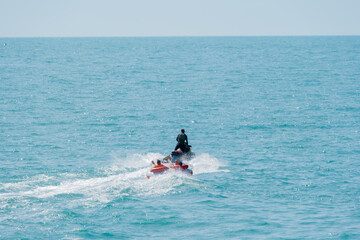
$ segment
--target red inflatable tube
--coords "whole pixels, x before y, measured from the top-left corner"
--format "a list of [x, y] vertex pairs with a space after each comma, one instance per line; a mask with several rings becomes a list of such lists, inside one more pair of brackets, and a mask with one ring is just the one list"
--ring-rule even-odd
[[155, 173], [161, 173], [167, 171], [169, 168], [165, 166], [160, 166], [162, 167], [153, 167], [150, 171], [150, 172]]

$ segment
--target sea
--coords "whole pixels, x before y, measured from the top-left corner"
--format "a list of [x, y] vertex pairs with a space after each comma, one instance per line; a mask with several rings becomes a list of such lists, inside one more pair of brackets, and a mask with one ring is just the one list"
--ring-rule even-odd
[[[360, 36], [311, 36], [305, 37], [143, 37], [95, 38], [0, 38], [0, 239], [355, 239], [360, 238]], [[185, 130], [195, 158], [184, 162], [194, 171], [192, 176], [175, 171], [147, 178], [152, 162], [171, 154], [176, 144], [176, 138], [181, 129]]]

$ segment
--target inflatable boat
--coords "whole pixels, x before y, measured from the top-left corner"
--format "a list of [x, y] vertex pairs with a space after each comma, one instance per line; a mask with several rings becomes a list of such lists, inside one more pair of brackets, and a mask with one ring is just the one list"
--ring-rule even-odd
[[155, 175], [162, 174], [168, 171], [178, 171], [189, 175], [193, 175], [193, 171], [187, 167], [189, 166], [185, 164], [182, 164], [182, 162], [178, 162], [176, 159], [175, 164], [170, 161], [166, 162], [171, 164], [168, 166], [161, 164], [162, 165], [157, 165], [153, 163], [155, 165], [150, 169], [150, 173], [145, 176], [149, 179], [151, 175]]
[[193, 171], [192, 170], [188, 168], [188, 165], [184, 165], [180, 166], [181, 165], [175, 165], [174, 168], [175, 171], [180, 171], [189, 175], [193, 175]]
[[159, 174], [163, 173], [168, 170], [169, 170], [169, 167], [168, 167], [164, 165], [160, 166], [155, 166], [151, 168], [150, 172], [155, 174]]

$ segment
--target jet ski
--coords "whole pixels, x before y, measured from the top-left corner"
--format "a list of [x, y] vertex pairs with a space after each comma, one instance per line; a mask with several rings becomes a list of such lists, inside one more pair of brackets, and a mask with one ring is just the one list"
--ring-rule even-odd
[[192, 146], [190, 145], [189, 144], [183, 152], [181, 149], [178, 149], [172, 152], [171, 155], [168, 156], [163, 159], [164, 162], [169, 161], [167, 160], [171, 159], [172, 163], [175, 163], [175, 161], [181, 162], [185, 160], [189, 161], [190, 160], [195, 157], [195, 153], [192, 152], [191, 149]]

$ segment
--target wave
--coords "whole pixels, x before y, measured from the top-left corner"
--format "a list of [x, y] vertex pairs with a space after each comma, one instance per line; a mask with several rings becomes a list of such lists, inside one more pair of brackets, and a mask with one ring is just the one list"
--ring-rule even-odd
[[226, 169], [226, 164], [223, 163], [216, 158], [207, 153], [203, 153], [191, 160], [190, 165], [193, 169], [194, 173], [194, 175], [206, 173], [211, 173], [223, 171], [221, 172], [227, 172], [230, 170]]
[[67, 201], [72, 201], [81, 200], [81, 204], [102, 203], [106, 203], [121, 198], [132, 197], [157, 196], [167, 194], [177, 194], [189, 188], [201, 188], [201, 184], [196, 178], [197, 174], [211, 173], [219, 171], [224, 171], [224, 165], [217, 159], [207, 154], [201, 154], [190, 161], [186, 162], [194, 172], [194, 176], [189, 176], [180, 172], [172, 171], [147, 179], [146, 176], [151, 166], [151, 161], [165, 157], [158, 153], [148, 153], [146, 154], [133, 154], [124, 158], [113, 156], [113, 163], [109, 166], [103, 167], [89, 173], [60, 173], [54, 176], [50, 176], [43, 174], [32, 177], [20, 182], [5, 183], [0, 185], [0, 202], [8, 201], [9, 199], [24, 198], [48, 199], [49, 198], [66, 198]]

